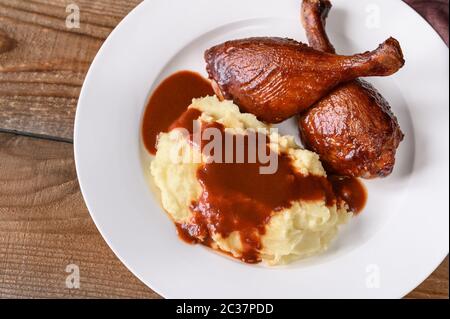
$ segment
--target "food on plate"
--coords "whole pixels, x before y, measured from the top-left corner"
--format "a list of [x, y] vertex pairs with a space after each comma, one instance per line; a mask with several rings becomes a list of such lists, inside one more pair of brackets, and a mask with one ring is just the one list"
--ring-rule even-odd
[[[367, 198], [366, 190], [358, 178], [384, 177], [392, 173], [397, 149], [404, 136], [389, 104], [373, 86], [358, 77], [371, 76], [388, 76], [398, 71], [405, 63], [399, 42], [391, 37], [373, 51], [349, 56], [337, 55], [325, 31], [326, 18], [331, 8], [330, 0], [304, 0], [302, 6], [302, 20], [311, 47], [290, 39], [263, 37], [229, 41], [211, 48], [205, 52], [206, 68], [211, 82], [194, 72], [180, 71], [167, 78], [154, 90], [144, 114], [142, 132], [144, 146], [154, 157], [149, 168], [160, 194], [162, 205], [176, 225], [179, 236], [187, 242], [205, 245], [248, 263], [284, 264], [325, 251], [336, 236], [340, 227], [364, 208]], [[292, 136], [279, 134], [270, 124], [283, 121], [297, 115], [300, 136], [306, 149], [299, 147]]]
[[164, 79], [153, 92], [150, 98], [144, 113], [142, 127], [142, 139], [145, 147], [153, 156], [156, 152], [156, 143], [158, 134], [167, 131], [175, 120], [179, 118], [190, 104], [193, 98], [198, 98], [214, 94], [210, 81], [206, 79], [199, 74], [195, 72], [185, 70], [177, 72]]
[[[352, 215], [346, 203], [336, 196], [317, 155], [296, 145], [293, 137], [280, 135], [270, 130], [270, 126], [258, 120], [254, 115], [240, 113], [239, 108], [230, 101], [219, 101], [215, 96], [194, 100], [187, 111], [174, 123], [168, 133], [159, 134], [156, 155], [151, 164], [151, 172], [160, 191], [163, 206], [176, 224], [181, 237], [190, 242], [206, 245], [249, 263], [264, 262], [271, 265], [283, 264], [301, 258], [319, 253], [327, 249], [337, 233], [339, 226], [345, 223]], [[238, 160], [239, 139], [243, 144], [244, 156]], [[220, 142], [218, 147], [210, 148], [210, 142]], [[230, 162], [225, 158], [233, 153]], [[274, 162], [275, 170], [269, 170]], [[260, 152], [262, 146], [264, 151], [264, 157]], [[226, 141], [235, 141], [231, 145]], [[248, 145], [259, 145], [252, 148]]]
[[[377, 90], [366, 81], [359, 79], [340, 85], [299, 116], [299, 126], [301, 139], [305, 147], [319, 154], [322, 162], [329, 173], [341, 175], [368, 178], [383, 177], [391, 174], [394, 167], [396, 151], [404, 136], [401, 130], [396, 117], [392, 112], [389, 104]], [[326, 0], [304, 0], [302, 8], [302, 19], [310, 45], [314, 48], [321, 51], [334, 54], [335, 51], [327, 36], [325, 29], [326, 18], [331, 7], [331, 3]]]
[[301, 20], [306, 33], [309, 45], [310, 46], [315, 49], [321, 51], [334, 54], [336, 53], [335, 49], [329, 39], [325, 29], [326, 25], [326, 20], [333, 4], [328, 0], [303, 0], [301, 10]]
[[261, 37], [230, 41], [216, 46], [206, 51], [205, 56], [209, 77], [213, 82], [216, 94], [220, 97], [229, 100], [233, 100], [240, 108], [242, 112], [247, 112], [256, 115], [258, 119], [270, 123], [278, 123], [304, 111], [328, 93], [339, 84], [350, 81], [362, 76], [388, 76], [399, 70], [404, 64], [403, 55], [398, 41], [390, 37], [374, 51], [350, 56], [341, 56], [316, 50], [296, 41], [289, 39]]
[[300, 136], [305, 147], [319, 154], [324, 165], [328, 172], [340, 175], [366, 178], [385, 177], [392, 173], [394, 167], [396, 151], [403, 138], [403, 134], [400, 129], [397, 120], [390, 110], [389, 104], [376, 90], [373, 86], [361, 79], [342, 85], [320, 101], [299, 117]]

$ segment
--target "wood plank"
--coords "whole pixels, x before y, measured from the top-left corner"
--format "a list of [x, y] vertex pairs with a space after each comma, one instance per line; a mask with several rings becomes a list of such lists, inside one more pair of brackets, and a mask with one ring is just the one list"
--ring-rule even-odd
[[77, 0], [76, 4], [80, 7], [80, 29], [67, 29], [66, 24], [66, 6], [74, 1], [62, 0], [0, 0], [0, 130], [15, 131], [57, 138], [70, 141], [73, 137], [73, 124], [77, 101], [85, 75], [100, 46], [112, 30], [125, 15], [142, 0]]
[[431, 276], [412, 292], [405, 298], [412, 299], [449, 299], [449, 258], [448, 256], [444, 261], [436, 270]]
[[[73, 155], [73, 148], [71, 144], [0, 133], [0, 298], [20, 297], [19, 298], [155, 298], [159, 297], [132, 275], [109, 249], [94, 225], [86, 208], [80, 192], [75, 170]], [[71, 264], [79, 265], [80, 272], [80, 289], [68, 289], [65, 283], [67, 275], [66, 267]]]

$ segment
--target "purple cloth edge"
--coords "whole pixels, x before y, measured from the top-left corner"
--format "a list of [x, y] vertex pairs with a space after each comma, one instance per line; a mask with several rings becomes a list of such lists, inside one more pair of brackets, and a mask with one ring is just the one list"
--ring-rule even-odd
[[448, 47], [449, 43], [449, 0], [404, 0], [405, 4], [406, 3], [414, 9], [431, 24], [431, 25], [441, 37]]

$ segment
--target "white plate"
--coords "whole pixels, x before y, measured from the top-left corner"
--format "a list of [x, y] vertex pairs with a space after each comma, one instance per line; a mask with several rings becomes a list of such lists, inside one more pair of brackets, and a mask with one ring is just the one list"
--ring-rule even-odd
[[[108, 244], [126, 266], [147, 285], [166, 298], [314, 298], [318, 297], [397, 298], [404, 296], [430, 275], [448, 253], [449, 235], [449, 62], [448, 49], [428, 24], [415, 12], [399, 0], [336, 0], [328, 22], [329, 35], [340, 53], [352, 53], [373, 49], [391, 34], [401, 42], [407, 62], [406, 67], [393, 77], [370, 79], [390, 102], [407, 136], [399, 151], [395, 172], [389, 178], [368, 182], [369, 202], [362, 215], [354, 219], [327, 253], [289, 266], [271, 269], [261, 266], [250, 266], [231, 260], [199, 246], [190, 246], [179, 240], [174, 227], [146, 183], [140, 139], [140, 121], [151, 89], [165, 76], [176, 70], [191, 69], [204, 73], [203, 51], [212, 45], [230, 39], [261, 35], [289, 37], [306, 41], [299, 19], [300, 0], [232, 0], [222, 1], [200, 0], [150, 0], [141, 4], [118, 26], [105, 43], [91, 66], [80, 97], [75, 124], [75, 157], [81, 189], [93, 219]], [[286, 132], [297, 134], [294, 125], [290, 121], [281, 128]]]

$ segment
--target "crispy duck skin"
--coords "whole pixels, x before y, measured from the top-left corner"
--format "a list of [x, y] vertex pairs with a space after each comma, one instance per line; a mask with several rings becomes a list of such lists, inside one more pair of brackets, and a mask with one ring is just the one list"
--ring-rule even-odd
[[335, 54], [336, 52], [334, 47], [330, 41], [326, 32], [326, 20], [333, 4], [328, 0], [304, 0], [302, 4], [301, 20], [305, 29], [309, 45], [314, 49], [325, 52]]
[[316, 50], [294, 40], [278, 38], [251, 38], [231, 41], [216, 46], [206, 51], [205, 56], [208, 73], [216, 93], [220, 97], [233, 101], [240, 106], [242, 111], [252, 113], [262, 120], [269, 123], [277, 123], [287, 119], [305, 110], [340, 84], [365, 76], [388, 76], [399, 70], [404, 64], [403, 55], [399, 44], [393, 37], [387, 40], [373, 51], [351, 56], [341, 56]]
[[[392, 112], [389, 104], [373, 86], [362, 80], [355, 80], [339, 86], [302, 114], [299, 118], [300, 135], [305, 146], [320, 155], [323, 164], [329, 172], [339, 175], [367, 178], [384, 177], [390, 175], [394, 167], [396, 151], [404, 136], [395, 117]], [[332, 4], [327, 0], [304, 0], [302, 7], [302, 19], [310, 44], [316, 49], [331, 53], [336, 53], [325, 32], [325, 20]]]

